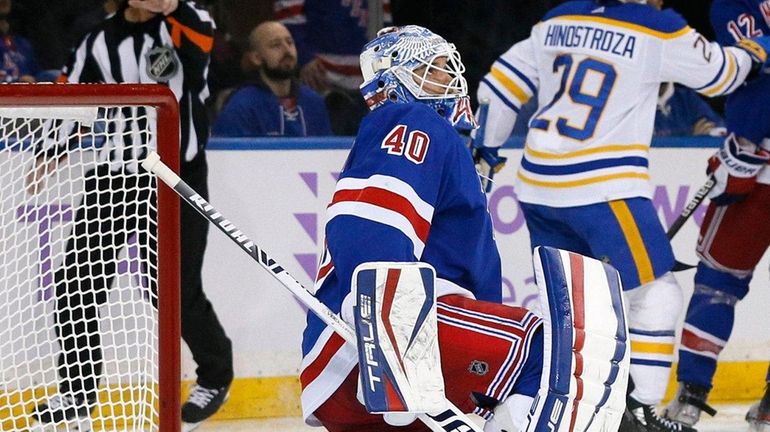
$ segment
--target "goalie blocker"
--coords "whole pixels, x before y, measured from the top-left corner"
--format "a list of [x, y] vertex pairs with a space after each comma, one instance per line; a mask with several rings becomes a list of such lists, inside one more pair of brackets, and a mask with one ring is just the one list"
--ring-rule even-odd
[[437, 414], [445, 409], [444, 385], [442, 376], [438, 343], [435, 280], [435, 271], [430, 265], [418, 262], [410, 263], [373, 262], [360, 265], [354, 270], [351, 293], [356, 302], [354, 316], [360, 367], [359, 399], [363, 400], [369, 413], [387, 413], [384, 418], [386, 422], [397, 426], [410, 423], [415, 420], [416, 415], [397, 416], [391, 413], [416, 414], [420, 413]]
[[[440, 412], [445, 392], [441, 376], [446, 377], [446, 397], [465, 411], [473, 411], [488, 420], [484, 431], [598, 431], [617, 430], [624, 410], [629, 364], [627, 333], [619, 276], [613, 268], [599, 261], [557, 249], [541, 247], [536, 249], [535, 266], [543, 313], [542, 321], [525, 309], [478, 301], [455, 295], [445, 296], [434, 302], [434, 270], [425, 263], [365, 263], [354, 272], [352, 297], [356, 303], [352, 316], [342, 313], [355, 321], [358, 340], [360, 372], [356, 371], [315, 414], [323, 417], [344, 416], [355, 424], [370, 423], [375, 430], [388, 430], [382, 419], [365, 413], [383, 413], [385, 423], [404, 426], [415, 419], [407, 414]], [[423, 430], [425, 426], [415, 423], [399, 430]], [[352, 406], [349, 395], [357, 390], [359, 404]]]

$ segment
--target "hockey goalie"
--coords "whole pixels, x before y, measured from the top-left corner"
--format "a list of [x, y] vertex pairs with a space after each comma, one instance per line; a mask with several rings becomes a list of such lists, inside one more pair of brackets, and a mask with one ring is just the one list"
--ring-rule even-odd
[[[357, 345], [347, 344], [316, 316], [309, 313], [303, 340], [302, 403], [305, 422], [333, 431], [422, 431], [430, 428], [416, 417], [430, 415], [436, 431], [471, 430], [443, 420], [440, 415], [449, 401], [466, 413], [475, 413], [485, 420], [484, 431], [616, 431], [624, 411], [629, 362], [626, 324], [617, 272], [605, 263], [551, 247], [535, 249], [534, 264], [541, 306], [538, 312], [501, 304], [501, 266], [485, 197], [469, 151], [458, 131], [475, 128], [460, 58], [455, 46], [422, 26], [385, 28], [361, 53], [362, 93], [372, 112], [364, 119], [327, 210], [326, 241], [314, 290], [321, 301], [356, 329]], [[530, 266], [529, 261], [510, 264]]]

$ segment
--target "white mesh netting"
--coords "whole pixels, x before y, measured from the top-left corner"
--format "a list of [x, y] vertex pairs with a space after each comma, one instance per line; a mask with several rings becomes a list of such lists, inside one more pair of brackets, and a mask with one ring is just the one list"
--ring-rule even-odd
[[53, 108], [0, 109], [0, 431], [55, 430], [158, 430], [158, 408], [157, 213], [154, 178], [136, 167], [148, 148], [155, 149], [154, 107], [116, 107], [82, 108]]

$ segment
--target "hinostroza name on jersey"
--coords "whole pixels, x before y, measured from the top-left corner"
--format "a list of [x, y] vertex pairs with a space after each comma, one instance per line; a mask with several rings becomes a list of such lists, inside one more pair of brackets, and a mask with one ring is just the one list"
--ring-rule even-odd
[[544, 42], [544, 46], [573, 48], [577, 47], [591, 49], [611, 53], [623, 57], [633, 58], [636, 41], [636, 37], [621, 32], [608, 30], [584, 25], [571, 25], [549, 24]]

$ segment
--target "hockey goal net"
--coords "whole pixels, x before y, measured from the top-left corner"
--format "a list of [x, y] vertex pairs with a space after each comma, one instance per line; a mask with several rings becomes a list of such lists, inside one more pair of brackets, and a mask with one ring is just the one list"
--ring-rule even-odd
[[165, 162], [174, 168], [178, 165], [179, 121], [176, 98], [165, 86], [124, 84], [104, 85], [35, 84], [0, 86], [0, 431], [68, 430], [179, 431], [179, 252], [178, 201], [170, 190], [158, 187], [154, 177], [138, 166], [148, 151], [157, 149]]

